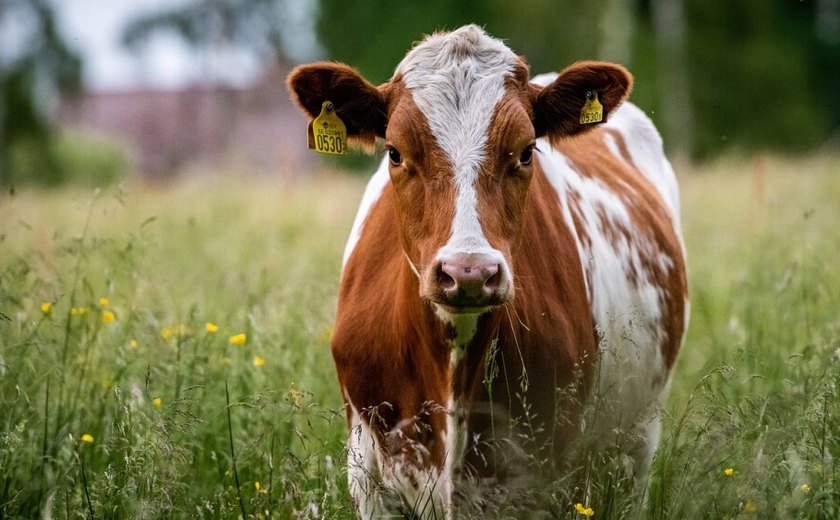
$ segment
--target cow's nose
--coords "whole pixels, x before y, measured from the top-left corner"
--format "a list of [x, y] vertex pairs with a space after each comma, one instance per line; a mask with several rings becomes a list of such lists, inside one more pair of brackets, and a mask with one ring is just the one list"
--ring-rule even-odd
[[499, 264], [473, 264], [465, 263], [443, 262], [440, 266], [440, 270], [438, 274], [438, 282], [443, 291], [463, 291], [466, 296], [479, 297], [490, 295], [498, 284], [499, 278]]
[[464, 255], [443, 260], [437, 264], [435, 281], [439, 292], [447, 304], [458, 307], [483, 306], [497, 304], [499, 299], [504, 296], [502, 288], [503, 282], [503, 271], [496, 258], [486, 255]]

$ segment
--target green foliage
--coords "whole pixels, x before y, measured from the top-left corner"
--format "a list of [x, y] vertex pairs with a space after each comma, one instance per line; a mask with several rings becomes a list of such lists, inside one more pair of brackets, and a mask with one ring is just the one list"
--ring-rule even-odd
[[[94, 195], [79, 189], [47, 192], [23, 188], [0, 204], [0, 396], [0, 512], [4, 518], [69, 517], [167, 517], [228, 518], [240, 515], [240, 498], [248, 517], [353, 518], [346, 482], [345, 421], [328, 346], [342, 248], [362, 187], [362, 180], [332, 177], [297, 185], [271, 184], [234, 177], [172, 186], [167, 192], [137, 188]], [[514, 492], [469, 481], [458, 483], [465, 497], [458, 516], [511, 518], [535, 515], [579, 520], [588, 506], [596, 519], [645, 518], [836, 518], [839, 512], [840, 406], [835, 396], [840, 378], [840, 280], [834, 273], [840, 242], [838, 231], [840, 187], [837, 158], [790, 162], [772, 159], [719, 161], [682, 178], [683, 219], [690, 271], [692, 315], [688, 337], [674, 374], [660, 448], [653, 463], [646, 502], [617, 449], [583, 453], [559, 480], [547, 471]], [[232, 335], [246, 333], [244, 344], [231, 343]], [[489, 364], [486, 377], [502, 376]], [[628, 440], [617, 434], [615, 448]]]
[[66, 184], [104, 187], [115, 183], [125, 176], [129, 169], [129, 161], [124, 148], [118, 143], [103, 137], [95, 137], [77, 133], [63, 132], [51, 138], [46, 148], [36, 140], [30, 139], [19, 140], [9, 148], [9, 165], [6, 183], [12, 186], [35, 184], [43, 186], [56, 186]]
[[[53, 8], [50, 2], [45, 0], [5, 0], [0, 3], [0, 28], [14, 25], [19, 38], [17, 45], [0, 50], [0, 185], [9, 183], [9, 175], [15, 175], [19, 178], [26, 174], [39, 175], [32, 181], [49, 184], [53, 179], [62, 177], [63, 173], [55, 170], [62, 165], [53, 160], [51, 146], [55, 131], [49, 117], [50, 104], [57, 98], [58, 92], [76, 92], [80, 86], [82, 62], [80, 58], [65, 42], [58, 31]], [[31, 157], [25, 160], [39, 164], [39, 168], [25, 171], [15, 171], [9, 160], [10, 154], [27, 152]]]

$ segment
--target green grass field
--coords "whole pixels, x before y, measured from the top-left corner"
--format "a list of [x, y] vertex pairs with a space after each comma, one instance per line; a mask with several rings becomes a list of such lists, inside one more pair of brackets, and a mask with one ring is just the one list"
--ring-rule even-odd
[[[309, 181], [285, 182], [236, 177], [186, 181], [170, 186], [131, 185], [96, 192], [79, 190], [44, 192], [25, 189], [0, 197], [0, 518], [349, 518], [353, 516], [345, 478], [345, 423], [329, 348], [342, 250], [364, 185], [362, 179], [325, 174]], [[653, 465], [646, 502], [621, 476], [621, 459], [601, 462], [586, 491], [542, 486], [539, 507], [547, 518], [585, 518], [574, 503], [591, 508], [592, 518], [840, 518], [840, 408], [837, 397], [840, 365], [840, 158], [772, 159], [726, 160], [681, 174], [684, 230], [688, 251], [692, 314], [688, 337], [674, 374], [661, 446]], [[493, 512], [497, 517], [518, 518], [535, 514], [513, 504]]]

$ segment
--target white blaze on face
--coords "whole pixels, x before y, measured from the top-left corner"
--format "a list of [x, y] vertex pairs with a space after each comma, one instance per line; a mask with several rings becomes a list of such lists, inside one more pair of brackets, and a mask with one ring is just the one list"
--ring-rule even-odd
[[490, 245], [481, 227], [478, 212], [477, 179], [485, 154], [491, 120], [496, 106], [503, 96], [505, 78], [511, 74], [520, 60], [503, 42], [488, 36], [478, 26], [470, 25], [448, 34], [430, 36], [410, 52], [397, 68], [416, 105], [426, 118], [435, 140], [447, 157], [454, 172], [455, 194], [455, 210], [450, 238], [438, 254], [438, 259], [454, 254], [481, 253], [496, 256], [503, 270], [510, 270], [501, 253]]

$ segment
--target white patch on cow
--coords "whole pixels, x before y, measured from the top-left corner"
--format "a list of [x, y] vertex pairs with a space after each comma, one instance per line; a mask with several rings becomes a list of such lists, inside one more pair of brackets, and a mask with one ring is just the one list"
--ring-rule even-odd
[[496, 106], [505, 93], [505, 77], [510, 76], [520, 59], [501, 41], [488, 36], [482, 29], [474, 25], [469, 25], [450, 33], [432, 35], [412, 49], [396, 69], [396, 75], [401, 75], [417, 106], [427, 120], [434, 138], [451, 163], [455, 177], [455, 211], [450, 238], [438, 253], [438, 260], [466, 253], [481, 253], [496, 257], [503, 271], [503, 276], [510, 277], [510, 269], [502, 254], [490, 245], [481, 227], [477, 205], [476, 183], [481, 165], [484, 160], [490, 124]]
[[460, 360], [460, 356], [465, 348], [471, 341], [477, 330], [479, 314], [467, 313], [455, 314], [448, 312], [438, 305], [434, 305], [434, 311], [440, 320], [452, 326], [456, 332], [456, 336], [448, 341], [453, 349], [453, 369], [455, 363]]
[[[661, 346], [664, 339], [661, 322], [664, 288], [646, 274], [645, 263], [652, 263], [662, 270], [673, 268], [672, 260], [660, 252], [656, 245], [634, 233], [625, 197], [614, 192], [602, 181], [579, 174], [563, 154], [551, 148], [548, 142], [541, 139], [539, 160], [543, 170], [558, 194], [564, 221], [575, 236], [593, 316], [600, 339], [600, 358], [594, 397], [591, 406], [595, 408], [587, 418], [593, 436], [610, 431], [617, 427], [641, 426], [637, 421], [642, 421], [649, 406], [657, 401], [664, 387], [667, 377]], [[617, 123], [632, 122], [630, 128], [644, 136], [656, 132], [647, 118], [642, 121], [629, 116], [642, 113], [632, 105], [626, 104], [617, 113], [625, 112], [613, 126], [624, 135], [630, 131]], [[642, 147], [647, 155], [643, 165], [660, 165], [665, 161], [660, 139], [642, 143], [638, 136], [628, 148]], [[652, 173], [645, 172], [649, 179], [658, 178], [662, 196], [672, 208], [676, 208], [676, 195], [672, 194], [667, 175], [670, 170], [660, 169]], [[577, 235], [572, 213], [573, 209], [579, 217], [588, 241]], [[659, 430], [651, 422], [644, 437], [651, 443]], [[612, 238], [606, 235], [604, 226], [615, 232]], [[630, 277], [636, 272], [635, 284]]]
[[387, 158], [385, 158], [368, 182], [351, 230], [350, 235], [346, 244], [343, 256], [342, 267], [346, 265], [360, 238], [364, 223], [372, 207], [379, 199], [385, 187], [390, 181], [390, 177]]
[[559, 73], [555, 72], [549, 72], [551, 73], [546, 73], [535, 76], [530, 79], [530, 82], [541, 87], [546, 87], [559, 77]]
[[[380, 468], [381, 464], [380, 459], [381, 448], [369, 427], [361, 418], [356, 408], [350, 404], [351, 410], [350, 430], [347, 444], [348, 454], [347, 458], [349, 490], [358, 514], [362, 518], [374, 518], [383, 512], [383, 506], [378, 487], [381, 477]], [[347, 398], [347, 393], [345, 389], [345, 398]]]
[[[676, 178], [673, 168], [663, 152], [663, 145], [661, 137], [653, 124], [640, 108], [629, 102], [625, 102], [610, 114], [608, 119], [604, 126], [616, 130], [622, 135], [629, 153], [635, 165], [656, 188], [671, 211], [675, 221], [679, 221], [680, 211], [678, 187]], [[621, 158], [620, 152], [614, 151], [615, 156]], [[679, 226], [675, 226], [676, 232], [680, 234]]]
[[455, 468], [459, 467], [467, 448], [467, 433], [464, 427], [464, 411], [460, 402], [455, 401], [451, 395], [447, 404], [448, 414], [446, 424], [446, 432], [444, 436], [445, 456], [445, 461], [443, 471], [441, 476], [442, 480], [441, 484], [448, 492], [450, 497], [454, 489], [454, 485], [453, 481]]

